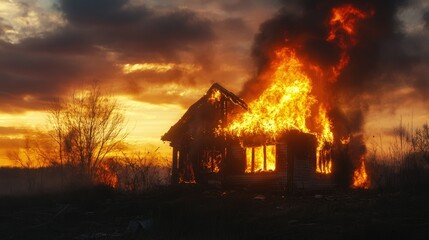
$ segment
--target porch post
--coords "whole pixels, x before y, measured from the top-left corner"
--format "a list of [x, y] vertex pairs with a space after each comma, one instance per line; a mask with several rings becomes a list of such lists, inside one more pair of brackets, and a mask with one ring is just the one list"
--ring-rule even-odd
[[172, 167], [171, 184], [177, 184], [178, 182], [178, 159], [177, 157], [178, 151], [176, 147], [173, 147]]

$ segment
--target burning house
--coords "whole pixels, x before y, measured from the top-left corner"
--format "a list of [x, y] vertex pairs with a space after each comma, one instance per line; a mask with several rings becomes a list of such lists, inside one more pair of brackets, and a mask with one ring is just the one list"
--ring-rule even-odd
[[[357, 33], [374, 14], [373, 10], [365, 6], [357, 7], [351, 4], [325, 5], [321, 4], [310, 16], [280, 15], [263, 25], [260, 35], [255, 38], [254, 54], [259, 62], [257, 76], [245, 83], [243, 90], [240, 94], [249, 104], [245, 102], [218, 84], [214, 84], [201, 99], [191, 106], [181, 119], [163, 136], [162, 140], [170, 142], [173, 150], [172, 182], [199, 183], [214, 178], [226, 183], [240, 183], [253, 184], [269, 182], [292, 189], [303, 188], [318, 188], [332, 185], [334, 176], [344, 175], [343, 185], [359, 187], [369, 187], [365, 167], [365, 147], [360, 132], [362, 125], [360, 110], [353, 107], [348, 95], [339, 97], [335, 90], [341, 87], [342, 74], [353, 60], [349, 55], [358, 44], [359, 38]], [[301, 20], [305, 17], [313, 19], [315, 13], [322, 21], [311, 21], [303, 25]], [[289, 26], [286, 32], [278, 27]]]
[[317, 174], [317, 138], [312, 134], [306, 133], [295, 130], [284, 131], [275, 139], [262, 134], [256, 134], [245, 136], [239, 136], [232, 133], [229, 129], [236, 116], [248, 111], [248, 105], [238, 97], [215, 82], [210, 88], [205, 95], [192, 105], [177, 123], [171, 127], [169, 131], [162, 136], [162, 141], [169, 141], [173, 149], [172, 162], [172, 183], [202, 183], [215, 179], [228, 184], [270, 184], [279, 185], [290, 188], [305, 188], [319, 186], [327, 182], [320, 179], [321, 174]]

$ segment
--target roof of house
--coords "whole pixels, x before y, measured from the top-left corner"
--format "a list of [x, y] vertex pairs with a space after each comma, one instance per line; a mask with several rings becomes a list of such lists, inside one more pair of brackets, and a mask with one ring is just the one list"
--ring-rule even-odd
[[223, 87], [219, 83], [214, 83], [209, 89], [204, 96], [199, 99], [199, 100], [189, 107], [189, 108], [186, 112], [177, 123], [170, 128], [161, 138], [161, 140], [166, 141], [172, 141], [178, 137], [179, 135], [183, 134], [185, 127], [189, 123], [191, 118], [201, 109], [204, 104], [208, 102], [208, 99], [214, 89], [218, 90], [222, 95], [224, 97], [231, 102], [247, 110], [248, 108], [247, 104], [241, 99], [234, 94]]

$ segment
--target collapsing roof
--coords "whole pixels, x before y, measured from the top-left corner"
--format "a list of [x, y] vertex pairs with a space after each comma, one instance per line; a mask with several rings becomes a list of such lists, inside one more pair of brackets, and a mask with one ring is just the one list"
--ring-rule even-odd
[[218, 94], [217, 98], [223, 98], [244, 109], [247, 110], [248, 108], [247, 104], [241, 99], [234, 94], [223, 87], [219, 83], [214, 83], [209, 89], [204, 96], [199, 99], [199, 100], [189, 107], [187, 111], [178, 122], [169, 129], [161, 138], [161, 140], [166, 141], [172, 142], [176, 140], [180, 140], [183, 136], [188, 135], [187, 131], [196, 126], [189, 126], [195, 119], [199, 117], [199, 112], [203, 110], [207, 104], [211, 104], [210, 102], [214, 95]]

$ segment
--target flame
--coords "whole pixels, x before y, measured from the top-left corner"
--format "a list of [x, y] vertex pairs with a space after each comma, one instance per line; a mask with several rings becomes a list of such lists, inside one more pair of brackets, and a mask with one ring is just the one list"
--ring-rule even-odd
[[351, 139], [351, 137], [349, 136], [345, 137], [344, 137], [340, 139], [341, 144], [346, 145], [350, 143]]
[[222, 160], [222, 154], [218, 151], [206, 151], [204, 154], [204, 161], [202, 161], [202, 164], [203, 168], [210, 172], [214, 173], [218, 173], [220, 171], [220, 167]]
[[[249, 111], [244, 113], [233, 120], [227, 128], [227, 132], [238, 137], [255, 136], [259, 135], [268, 136], [273, 142], [281, 134], [288, 130], [298, 130], [305, 133], [315, 134], [318, 144], [317, 149], [318, 159], [322, 158], [324, 147], [333, 143], [332, 125], [327, 116], [327, 107], [320, 103], [318, 114], [315, 118], [316, 127], [312, 130], [307, 127], [307, 123], [311, 118], [311, 110], [317, 102], [315, 96], [311, 94], [312, 87], [310, 78], [301, 70], [303, 65], [292, 50], [287, 48], [283, 48], [275, 52], [276, 57], [272, 64], [270, 71], [267, 72], [267, 78], [272, 79], [272, 83], [262, 94], [259, 98], [249, 104]], [[317, 172], [324, 173], [331, 173], [331, 167], [330, 158], [317, 162]], [[255, 164], [254, 170], [260, 168], [258, 160]], [[247, 156], [251, 156], [247, 149]], [[271, 169], [275, 170], [275, 163]], [[246, 171], [249, 172], [249, 164]], [[247, 157], [247, 162], [249, 163], [249, 157]], [[260, 158], [255, 156], [255, 160]]]
[[[268, 88], [255, 100], [249, 104], [249, 111], [234, 117], [224, 131], [239, 138], [264, 136], [265, 142], [276, 142], [276, 138], [290, 130], [296, 130], [315, 135], [317, 140], [316, 157], [316, 172], [324, 174], [332, 173], [332, 147], [334, 140], [332, 123], [328, 116], [329, 104], [322, 102], [324, 99], [318, 99], [312, 91], [314, 79], [310, 79], [309, 75], [304, 69], [312, 70], [318, 76], [327, 76], [327, 80], [332, 82], [336, 80], [342, 70], [349, 62], [348, 49], [357, 44], [357, 25], [359, 21], [373, 14], [365, 12], [348, 4], [332, 9], [331, 17], [328, 23], [329, 32], [326, 41], [338, 44], [341, 51], [340, 57], [337, 64], [324, 71], [317, 63], [305, 62], [306, 68], [293, 49], [286, 47], [275, 50], [267, 70], [259, 77], [263, 80], [270, 82]], [[246, 153], [246, 159], [247, 163], [246, 172], [250, 172], [261, 169], [259, 149], [247, 148]], [[253, 153], [253, 170], [251, 163]]]
[[292, 51], [287, 48], [283, 48], [275, 52], [276, 58], [272, 64], [272, 72], [269, 72], [269, 78], [273, 79], [273, 83], [263, 93], [259, 98], [249, 104], [249, 111], [244, 113], [236, 119], [229, 125], [227, 130], [234, 135], [240, 137], [259, 135], [271, 136], [274, 140], [278, 133], [291, 129], [296, 129], [305, 132], [309, 132], [306, 123], [306, 119], [311, 115], [311, 111], [310, 107], [316, 102], [314, 96], [310, 95], [311, 89], [311, 84], [310, 80], [301, 70], [302, 64]]
[[276, 162], [276, 146], [274, 145], [270, 146], [266, 146], [266, 167], [263, 169], [266, 171], [273, 171], [275, 170]]
[[[247, 173], [256, 172], [261, 172], [274, 171], [275, 169], [276, 149], [275, 145], [271, 145], [267, 146], [262, 146], [251, 148], [252, 147], [246, 148], [246, 168], [245, 172]], [[252, 163], [252, 155], [253, 157], [253, 164]], [[253, 150], [253, 155], [252, 153]]]
[[327, 115], [326, 108], [324, 105], [320, 105], [318, 110], [319, 115], [317, 118], [317, 123], [320, 128], [320, 131], [316, 133], [317, 139], [318, 144], [316, 154], [316, 172], [323, 173], [327, 174], [332, 172], [331, 150], [331, 146], [334, 140], [332, 129], [332, 125]]
[[116, 188], [118, 185], [118, 177], [116, 173], [111, 169], [108, 163], [102, 162], [99, 167], [96, 171], [97, 171], [95, 180], [97, 183], [101, 183], [111, 187]]
[[221, 99], [221, 92], [217, 89], [213, 89], [209, 97], [208, 98], [208, 102], [211, 102], [209, 103], [214, 104], [215, 102], [219, 102]]
[[[332, 41], [337, 39], [339, 43], [339, 47], [343, 49], [353, 46], [357, 43], [356, 34], [357, 36], [356, 26], [359, 20], [365, 19], [373, 13], [366, 13], [354, 7], [350, 4], [343, 5], [345, 6], [337, 7], [332, 9], [332, 15], [329, 24], [330, 30], [326, 41]], [[342, 32], [346, 34], [338, 34]]]
[[179, 183], [190, 184], [194, 184], [196, 183], [194, 171], [192, 164], [187, 158], [184, 163], [184, 167], [180, 173], [179, 174]]
[[344, 67], [348, 65], [350, 59], [347, 53], [348, 49], [353, 46], [357, 44], [357, 35], [356, 26], [359, 20], [364, 19], [374, 14], [372, 12], [366, 13], [354, 7], [350, 4], [347, 4], [340, 7], [332, 8], [332, 15], [329, 24], [330, 31], [326, 40], [330, 42], [337, 41], [339, 46], [342, 51], [340, 57], [340, 59], [337, 65], [332, 67], [332, 71], [333, 77], [329, 80], [335, 81]]
[[356, 188], [361, 188], [368, 189], [370, 184], [370, 183], [366, 170], [365, 164], [365, 160], [364, 156], [361, 156], [360, 160], [361, 162], [361, 166], [354, 171], [353, 182], [353, 187]]

